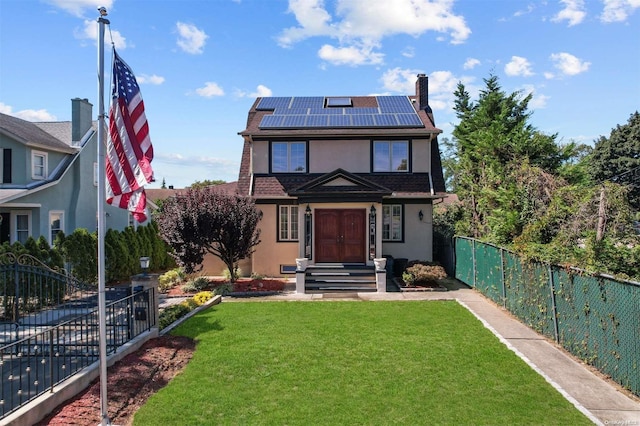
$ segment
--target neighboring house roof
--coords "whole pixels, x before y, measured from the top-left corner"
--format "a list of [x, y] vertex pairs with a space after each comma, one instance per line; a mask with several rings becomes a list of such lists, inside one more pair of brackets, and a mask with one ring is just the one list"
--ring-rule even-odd
[[[56, 136], [62, 136], [67, 125], [58, 123], [36, 123], [26, 121], [15, 117], [0, 113], [0, 132], [13, 139], [28, 146], [71, 154], [78, 151], [70, 146], [71, 137], [71, 123], [68, 124], [69, 130], [68, 143], [64, 142]], [[53, 129], [56, 129], [54, 134], [49, 133], [42, 127], [47, 128], [47, 124]]]
[[59, 152], [67, 154], [62, 161], [58, 163], [46, 179], [29, 182], [25, 185], [19, 185], [5, 184], [3, 189], [0, 189], [0, 204], [6, 203], [50, 186], [60, 180], [76, 159], [84, 146], [95, 132], [97, 121], [77, 145], [72, 146], [71, 135], [72, 122], [29, 122], [15, 117], [0, 113], [0, 133], [10, 138], [33, 148]]
[[[158, 189], [149, 188], [145, 190], [147, 201], [151, 203], [153, 208], [157, 208], [157, 201], [166, 199], [186, 192], [189, 188], [174, 189], [172, 188], [156, 188]], [[209, 186], [209, 188], [228, 194], [237, 194], [237, 182], [232, 182], [223, 183]]]

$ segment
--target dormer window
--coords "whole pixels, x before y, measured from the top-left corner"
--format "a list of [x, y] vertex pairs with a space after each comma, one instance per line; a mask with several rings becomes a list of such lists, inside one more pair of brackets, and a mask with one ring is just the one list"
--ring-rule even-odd
[[325, 98], [325, 108], [340, 107], [352, 107], [352, 102], [351, 98], [347, 97], [329, 97]]
[[38, 151], [32, 151], [32, 156], [31, 160], [32, 166], [32, 179], [37, 180], [41, 180], [46, 179], [47, 175], [47, 153]]

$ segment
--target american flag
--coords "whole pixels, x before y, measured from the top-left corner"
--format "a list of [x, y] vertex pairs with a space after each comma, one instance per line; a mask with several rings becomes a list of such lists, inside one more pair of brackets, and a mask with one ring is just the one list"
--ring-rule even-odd
[[153, 158], [153, 149], [149, 135], [149, 131], [140, 90], [132, 70], [118, 55], [114, 49], [112, 96], [109, 117], [109, 136], [107, 144], [106, 163], [106, 187], [107, 203], [118, 206], [131, 212], [135, 219], [139, 222], [145, 222], [146, 197], [144, 189], [144, 185], [154, 181], [152, 168], [150, 164]]

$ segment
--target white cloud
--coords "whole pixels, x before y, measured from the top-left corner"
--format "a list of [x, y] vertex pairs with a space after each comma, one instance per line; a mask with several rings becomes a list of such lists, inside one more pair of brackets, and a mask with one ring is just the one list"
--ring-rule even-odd
[[258, 85], [256, 91], [257, 92], [250, 93], [249, 96], [252, 97], [271, 97], [272, 95], [272, 90], [267, 87], [263, 85]]
[[136, 76], [136, 81], [140, 84], [145, 84], [160, 85], [164, 83], [165, 79], [164, 77], [158, 76], [154, 74], [153, 75], [141, 74]]
[[510, 62], [506, 64], [504, 68], [506, 75], [511, 76], [531, 76], [535, 74], [531, 70], [531, 64], [526, 58], [517, 56], [512, 56]]
[[57, 121], [56, 117], [43, 109], [37, 110], [30, 109], [18, 111], [14, 112], [12, 107], [1, 102], [0, 103], [0, 113], [12, 116], [28, 121], [36, 122], [45, 121]]
[[634, 13], [635, 9], [640, 8], [640, 0], [603, 0], [604, 8], [600, 18], [602, 22], [609, 23], [626, 21], [629, 16]]
[[326, 44], [319, 49], [318, 56], [323, 60], [335, 65], [348, 65], [352, 66], [363, 65], [379, 64], [383, 63], [384, 54], [375, 52], [372, 51], [372, 47], [358, 47], [354, 46], [346, 47], [336, 47]]
[[217, 83], [213, 82], [206, 82], [204, 87], [196, 89], [196, 93], [200, 96], [210, 98], [216, 96], [224, 96], [224, 91]]
[[[458, 82], [462, 79], [455, 76], [449, 71], [434, 71], [428, 75], [429, 104], [433, 110], [442, 110], [451, 108]], [[413, 69], [402, 69], [398, 67], [386, 71], [381, 78], [384, 89], [389, 91], [411, 95], [415, 94], [415, 84], [418, 74], [423, 73], [422, 71]]]
[[396, 66], [396, 68], [388, 70], [382, 75], [381, 79], [384, 89], [394, 92], [408, 94], [415, 94], [415, 84], [417, 77], [417, 75], [424, 72], [420, 70], [410, 69], [402, 69]]
[[570, 27], [582, 23], [586, 16], [584, 0], [560, 0], [566, 7], [559, 12], [551, 19], [553, 22], [557, 22], [568, 21], [568, 26]]
[[[395, 0], [391, 2], [375, 1], [369, 2], [346, 0], [337, 0], [333, 14], [326, 9], [323, 0], [289, 0], [289, 12], [295, 15], [298, 26], [284, 29], [278, 38], [279, 45], [289, 47], [302, 40], [312, 37], [329, 37], [339, 40], [340, 48], [325, 45], [319, 54], [324, 55], [325, 59], [340, 64], [357, 65], [382, 63], [382, 54], [365, 49], [372, 46], [378, 47], [380, 42], [384, 37], [400, 34], [406, 34], [417, 37], [429, 31], [447, 34], [452, 44], [463, 43], [469, 36], [471, 32], [463, 16], [454, 14], [452, 10], [453, 4], [452, 0]], [[349, 55], [357, 59], [353, 61], [348, 60]]]
[[550, 55], [550, 59], [554, 62], [554, 65], [562, 74], [571, 76], [579, 74], [588, 70], [591, 64], [590, 62], [583, 61], [575, 56], [565, 52], [561, 52]]
[[272, 97], [272, 90], [267, 87], [263, 85], [258, 85], [255, 92], [248, 92], [237, 89], [235, 91], [235, 96], [239, 98], [243, 98]]
[[[98, 32], [99, 26], [95, 20], [85, 19], [83, 23], [83, 27], [74, 31], [74, 36], [80, 40], [90, 40], [97, 43], [98, 39]], [[105, 46], [111, 47], [112, 40], [117, 49], [127, 49], [127, 43], [125, 38], [118, 30], [112, 30], [110, 31], [105, 31], [105, 35], [104, 40]]]
[[533, 85], [524, 85], [521, 91], [525, 96], [532, 95], [532, 97], [529, 102], [528, 106], [533, 109], [541, 109], [545, 108], [550, 97], [546, 95], [537, 92]]
[[406, 48], [402, 50], [401, 55], [408, 58], [413, 58], [415, 55], [415, 51], [414, 47], [410, 46], [407, 46]]
[[199, 29], [194, 25], [181, 22], [177, 22], [176, 27], [178, 34], [177, 44], [184, 52], [192, 54], [202, 54], [206, 41], [209, 36], [203, 31]]
[[463, 66], [464, 69], [472, 69], [481, 64], [481, 63], [478, 59], [472, 58], [467, 58]]
[[90, 10], [96, 18], [100, 15], [97, 11], [99, 7], [105, 7], [109, 11], [113, 4], [113, 0], [45, 0], [45, 2], [66, 11], [71, 14], [81, 18], [89, 15]]

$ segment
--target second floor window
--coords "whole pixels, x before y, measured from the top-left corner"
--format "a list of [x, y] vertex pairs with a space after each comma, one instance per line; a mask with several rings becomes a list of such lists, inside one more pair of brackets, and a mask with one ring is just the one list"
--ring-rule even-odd
[[41, 180], [47, 178], [47, 154], [43, 152], [33, 151], [32, 154], [32, 179], [36, 179]]
[[271, 169], [272, 173], [306, 173], [306, 142], [273, 142], [271, 149]]
[[409, 167], [408, 161], [409, 159], [409, 145], [408, 141], [375, 141], [373, 145], [373, 172], [409, 172]]

